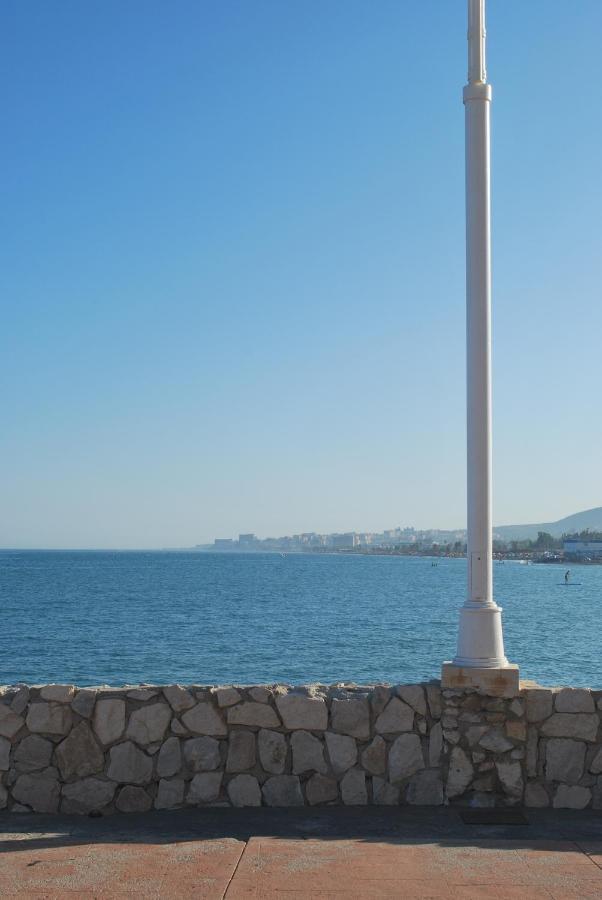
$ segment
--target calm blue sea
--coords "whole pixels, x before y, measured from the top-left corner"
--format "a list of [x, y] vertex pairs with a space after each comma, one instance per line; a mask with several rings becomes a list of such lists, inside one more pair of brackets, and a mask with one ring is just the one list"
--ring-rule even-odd
[[[440, 662], [454, 655], [459, 605], [465, 596], [465, 560], [441, 559], [434, 568], [430, 559], [375, 556], [242, 554], [228, 555], [181, 552], [40, 552], [4, 551], [0, 553], [0, 594], [2, 633], [0, 683], [64, 681], [83, 685], [146, 682], [222, 683], [336, 681], [341, 680], [406, 682], [439, 676]], [[521, 675], [544, 683], [602, 687], [602, 567], [572, 566], [574, 586], [565, 587], [560, 566], [495, 564], [496, 600], [503, 606], [507, 657], [521, 665]]]

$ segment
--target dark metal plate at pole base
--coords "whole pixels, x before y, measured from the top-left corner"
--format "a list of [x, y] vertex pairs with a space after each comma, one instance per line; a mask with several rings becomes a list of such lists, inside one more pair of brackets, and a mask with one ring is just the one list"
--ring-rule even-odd
[[460, 817], [464, 824], [471, 825], [528, 825], [529, 822], [523, 810], [514, 808], [481, 808], [477, 809], [463, 809], [459, 811]]

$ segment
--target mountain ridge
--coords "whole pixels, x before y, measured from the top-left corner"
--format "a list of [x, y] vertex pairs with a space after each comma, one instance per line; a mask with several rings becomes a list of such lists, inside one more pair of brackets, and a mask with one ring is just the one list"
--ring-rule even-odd
[[565, 533], [579, 532], [586, 529], [594, 531], [602, 531], [602, 505], [570, 515], [553, 522], [536, 523], [521, 525], [515, 525], [495, 526], [493, 530], [496, 537], [502, 540], [517, 540], [536, 539], [539, 531], [544, 531], [555, 537], [560, 537]]

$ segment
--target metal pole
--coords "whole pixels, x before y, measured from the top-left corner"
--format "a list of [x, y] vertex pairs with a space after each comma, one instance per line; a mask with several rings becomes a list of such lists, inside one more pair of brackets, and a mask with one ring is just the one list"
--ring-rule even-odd
[[493, 668], [509, 665], [504, 652], [500, 609], [493, 599], [492, 572], [492, 538], [491, 361], [491, 255], [490, 232], [490, 111], [492, 91], [486, 80], [485, 47], [485, 0], [468, 0], [468, 83], [463, 92], [466, 132], [466, 299], [467, 321], [467, 521], [468, 591], [465, 603], [461, 610], [457, 655], [453, 662], [454, 666]]

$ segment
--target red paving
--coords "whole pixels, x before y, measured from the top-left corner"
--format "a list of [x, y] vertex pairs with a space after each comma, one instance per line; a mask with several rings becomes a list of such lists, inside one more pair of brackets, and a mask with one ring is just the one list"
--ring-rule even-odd
[[543, 898], [557, 900], [602, 900], [602, 841], [479, 840], [416, 842], [402, 838], [379, 840], [252, 837], [247, 841], [224, 837], [169, 842], [166, 835], [151, 842], [130, 840], [117, 842], [76, 842], [59, 835], [55, 846], [49, 833], [41, 843], [38, 834], [11, 834], [0, 856], [0, 897], [46, 898], [216, 898], [321, 898], [422, 898], [426, 900], [518, 900], [522, 898]]

